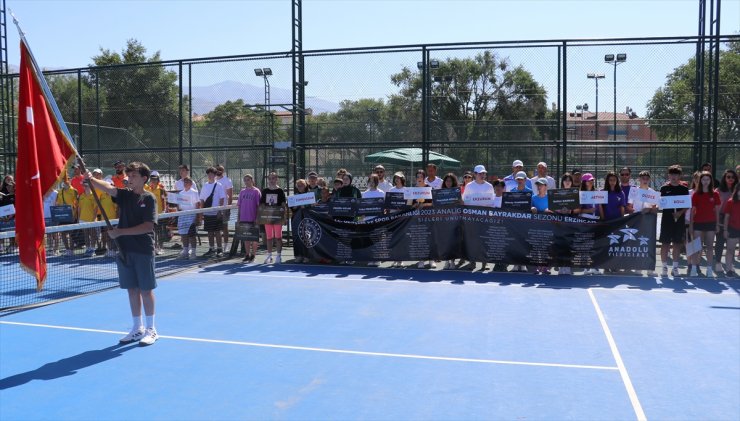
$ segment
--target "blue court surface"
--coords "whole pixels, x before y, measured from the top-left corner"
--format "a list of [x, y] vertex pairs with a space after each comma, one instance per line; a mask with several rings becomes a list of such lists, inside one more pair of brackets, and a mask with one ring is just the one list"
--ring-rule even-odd
[[0, 318], [0, 419], [5, 420], [42, 419], [126, 420], [133, 419], [433, 419], [592, 420], [667, 419], [740, 420], [740, 282], [736, 279], [657, 279], [628, 276], [567, 277], [449, 271], [400, 270], [287, 264], [278, 266], [219, 264], [160, 279], [157, 295], [157, 325], [161, 338], [153, 347], [119, 346], [117, 341], [131, 326], [126, 293], [115, 289]]

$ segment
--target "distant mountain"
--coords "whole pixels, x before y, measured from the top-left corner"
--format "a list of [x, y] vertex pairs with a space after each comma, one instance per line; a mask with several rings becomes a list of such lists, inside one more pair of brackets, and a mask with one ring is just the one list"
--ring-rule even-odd
[[[192, 86], [193, 112], [200, 115], [208, 113], [218, 105], [230, 100], [242, 99], [246, 104], [264, 104], [264, 86], [257, 86], [235, 81], [226, 81], [207, 86]], [[339, 108], [338, 104], [318, 98], [306, 98], [306, 107], [312, 109], [315, 114], [327, 112], [336, 112]], [[286, 89], [271, 87], [270, 94], [270, 104], [292, 104], [292, 92]], [[278, 107], [273, 107], [276, 111], [282, 109]]]

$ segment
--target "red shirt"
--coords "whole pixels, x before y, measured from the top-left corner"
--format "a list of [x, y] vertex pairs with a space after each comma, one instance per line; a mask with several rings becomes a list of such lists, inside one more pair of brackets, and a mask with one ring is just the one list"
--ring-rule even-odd
[[724, 206], [723, 213], [730, 215], [729, 222], [729, 226], [735, 229], [740, 229], [740, 202], [735, 203], [733, 199], [729, 199]]
[[84, 179], [84, 176], [80, 175], [72, 178], [70, 183], [71, 185], [78, 193], [80, 195], [84, 194], [85, 190], [83, 185], [82, 183]]
[[692, 207], [696, 209], [696, 212], [693, 218], [693, 223], [715, 223], [717, 222], [715, 210], [715, 206], [720, 206], [721, 202], [720, 195], [714, 191], [709, 193], [703, 193], [695, 192], [692, 197]]

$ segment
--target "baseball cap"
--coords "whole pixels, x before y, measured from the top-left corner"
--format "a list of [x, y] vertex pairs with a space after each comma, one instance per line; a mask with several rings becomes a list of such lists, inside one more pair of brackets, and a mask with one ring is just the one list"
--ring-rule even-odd
[[572, 174], [581, 174], [582, 171], [579, 169], [573, 169], [569, 172]]
[[541, 162], [540, 162], [536, 165], [539, 166], [540, 166], [540, 165], [546, 168], [547, 168], [547, 163], [543, 161]]
[[92, 171], [93, 175], [94, 174], [98, 173], [102, 175], [103, 173], [103, 171], [99, 168], [97, 168]]
[[119, 160], [117, 161], [113, 164], [113, 168], [114, 167], [121, 165], [125, 165], [125, 163], [123, 161]]
[[377, 165], [373, 168], [376, 170], [380, 169], [385, 170], [384, 166], [380, 165]]
[[520, 167], [523, 167], [524, 166], [522, 161], [520, 160], [515, 160], [514, 162], [513, 160], [512, 167], [522, 166]]
[[484, 166], [482, 165], [478, 165], [474, 167], [474, 173], [487, 173], [487, 172]]
[[593, 181], [594, 179], [593, 175], [590, 173], [586, 173], [582, 175], [581, 180], [584, 181]]
[[309, 178], [314, 177], [318, 177], [318, 174], [314, 171], [312, 171], [307, 174], [308, 179]]
[[526, 179], [527, 177], [526, 173], [524, 171], [520, 171], [516, 173], [515, 179]]
[[544, 178], [538, 178], [535, 182], [536, 184], [543, 185], [547, 185], [547, 180]]
[[340, 182], [338, 183], [343, 183], [343, 179], [338, 177], [336, 178], [335, 178], [333, 182], [335, 183]]
[[151, 172], [150, 177], [155, 177], [159, 178], [159, 174], [158, 171], [155, 170]]

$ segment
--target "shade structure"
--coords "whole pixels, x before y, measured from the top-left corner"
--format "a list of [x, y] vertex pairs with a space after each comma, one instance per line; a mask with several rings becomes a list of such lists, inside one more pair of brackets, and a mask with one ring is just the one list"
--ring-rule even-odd
[[460, 161], [437, 152], [431, 151], [428, 152], [428, 160], [424, 162], [422, 156], [422, 148], [398, 148], [396, 149], [387, 150], [367, 155], [364, 159], [364, 163], [373, 163], [392, 164], [400, 166], [408, 166], [423, 165], [427, 163], [433, 163], [441, 167], [454, 168], [460, 168]]

